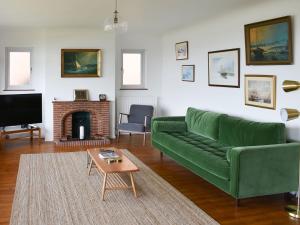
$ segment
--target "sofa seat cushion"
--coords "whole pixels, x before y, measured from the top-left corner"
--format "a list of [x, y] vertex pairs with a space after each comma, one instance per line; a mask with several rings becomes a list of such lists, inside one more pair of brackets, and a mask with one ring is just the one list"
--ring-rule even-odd
[[240, 147], [241, 146], [255, 146], [260, 145], [279, 144], [286, 143], [285, 125], [281, 123], [269, 123], [257, 122], [251, 121], [236, 117], [226, 115], [221, 117], [220, 120], [219, 138], [219, 142], [225, 145]]
[[187, 160], [203, 169], [212, 174], [220, 178], [225, 180], [229, 180], [229, 168], [230, 166], [226, 158], [226, 151], [232, 147], [222, 145], [213, 140], [206, 137], [189, 132], [160, 132], [155, 135], [159, 135], [159, 143], [175, 153], [181, 156]]
[[145, 132], [145, 129], [144, 124], [132, 123], [120, 123], [122, 124], [118, 124], [118, 129], [121, 130], [125, 131], [140, 132]]

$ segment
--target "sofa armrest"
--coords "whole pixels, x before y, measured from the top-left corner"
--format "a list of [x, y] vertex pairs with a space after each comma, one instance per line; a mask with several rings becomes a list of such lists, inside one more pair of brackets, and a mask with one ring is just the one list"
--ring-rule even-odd
[[243, 198], [262, 195], [266, 195], [282, 193], [297, 190], [298, 186], [299, 160], [300, 143], [288, 143], [286, 144], [281, 144], [258, 146], [236, 147], [229, 150], [230, 168], [230, 172], [231, 176], [230, 181], [230, 193], [236, 198]]
[[152, 133], [165, 132], [186, 132], [187, 130], [187, 126], [185, 121], [153, 121], [152, 124]]

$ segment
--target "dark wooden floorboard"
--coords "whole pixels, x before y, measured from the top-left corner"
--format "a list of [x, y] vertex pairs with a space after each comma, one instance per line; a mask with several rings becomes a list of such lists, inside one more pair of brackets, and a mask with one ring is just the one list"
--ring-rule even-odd
[[[166, 156], [161, 159], [160, 152], [152, 148], [148, 138], [146, 146], [142, 146], [142, 136], [136, 135], [130, 136], [122, 136], [118, 144], [114, 143], [113, 145], [122, 148], [127, 148], [154, 171], [166, 180], [178, 190], [194, 202], [198, 206], [221, 224], [240, 225], [252, 224], [259, 225], [269, 225], [300, 224], [297, 220], [290, 218], [284, 210], [284, 207], [287, 203], [282, 195], [269, 196], [242, 200], [240, 207], [236, 207], [236, 203], [234, 199], [220, 190], [181, 166]], [[70, 148], [62, 149], [56, 148], [53, 143], [44, 143], [40, 145], [36, 143], [30, 144], [28, 140], [20, 140], [12, 142], [8, 142], [0, 148], [0, 224], [9, 224], [10, 215], [18, 169], [20, 154], [54, 152], [60, 152], [77, 151], [81, 148]]]

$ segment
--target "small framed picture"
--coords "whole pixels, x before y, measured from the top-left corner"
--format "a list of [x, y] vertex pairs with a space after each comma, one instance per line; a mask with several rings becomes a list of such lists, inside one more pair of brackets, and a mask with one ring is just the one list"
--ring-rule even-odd
[[292, 35], [291, 16], [287, 16], [278, 18], [245, 25], [244, 28], [245, 33], [246, 61], [246, 65], [275, 65], [292, 64], [293, 60], [292, 43]]
[[180, 42], [175, 44], [176, 60], [187, 60], [188, 58], [188, 41], [183, 41], [185, 42]]
[[208, 82], [209, 86], [229, 87], [236, 88], [240, 88], [240, 48], [230, 49], [215, 51], [208, 52]]
[[182, 81], [194, 82], [195, 80], [195, 65], [182, 65]]
[[258, 107], [272, 109], [276, 109], [276, 76], [270, 75], [245, 75], [245, 103], [246, 105]]
[[88, 91], [89, 90], [83, 89], [75, 89], [74, 92], [74, 101], [87, 101], [89, 100]]

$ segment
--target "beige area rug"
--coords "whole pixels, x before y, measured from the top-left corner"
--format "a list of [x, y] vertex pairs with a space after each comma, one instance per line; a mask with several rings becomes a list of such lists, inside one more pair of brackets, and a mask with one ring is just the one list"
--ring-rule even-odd
[[21, 156], [14, 199], [10, 224], [15, 225], [88, 225], [93, 224], [109, 225], [114, 224], [129, 225], [142, 224], [140, 225], [154, 224], [179, 225], [198, 224], [219, 224], [193, 203], [129, 152], [124, 150], [125, 154], [140, 168], [139, 172], [135, 173], [135, 180], [138, 194], [138, 198], [135, 198], [130, 190], [107, 191], [105, 197], [105, 201], [101, 201], [101, 190], [102, 178], [94, 168], [90, 176], [87, 175], [86, 162], [86, 152], [63, 153], [29, 154]]

